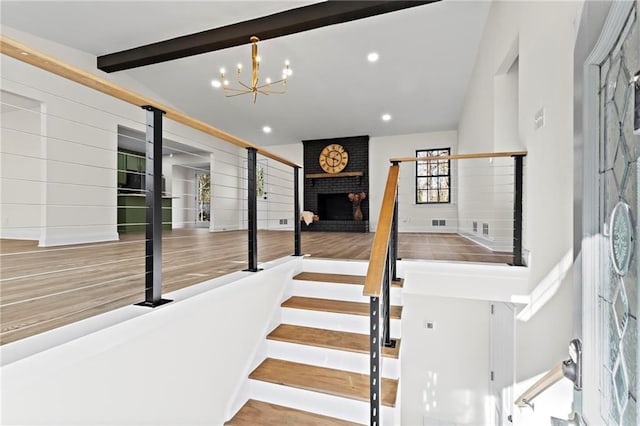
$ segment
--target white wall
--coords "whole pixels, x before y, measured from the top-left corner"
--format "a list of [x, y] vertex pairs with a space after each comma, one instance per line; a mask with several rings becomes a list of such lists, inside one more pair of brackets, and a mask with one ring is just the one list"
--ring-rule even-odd
[[258, 166], [262, 167], [264, 179], [264, 189], [265, 193], [263, 197], [258, 199], [258, 229], [281, 230], [293, 230], [294, 224], [294, 201], [293, 197], [294, 191], [294, 185], [293, 181], [294, 173], [292, 167], [282, 164], [274, 160], [258, 156]]
[[[44, 148], [40, 154], [46, 163], [46, 183], [43, 196], [41, 223], [46, 224], [41, 230], [40, 245], [45, 246], [111, 240], [117, 239], [117, 197], [116, 180], [117, 158], [117, 129], [120, 125], [141, 131], [145, 130], [145, 112], [141, 109], [8, 57], [2, 57], [2, 86], [4, 90], [30, 98], [42, 104], [46, 113], [38, 136], [43, 138]], [[214, 204], [221, 209], [219, 229], [238, 229], [240, 155], [243, 151], [219, 140], [168, 120], [164, 120], [165, 134], [167, 138], [196, 147], [208, 152], [217, 151], [219, 162], [214, 169], [220, 183], [226, 186], [214, 190]], [[3, 33], [55, 57], [164, 103], [163, 99], [124, 73], [106, 74], [96, 69], [94, 56], [3, 26]], [[10, 115], [3, 118], [3, 127], [19, 126], [18, 122], [12, 124]], [[15, 190], [4, 185], [2, 204], [10, 203], [3, 198]], [[15, 215], [25, 217], [29, 214], [24, 208]]]
[[[490, 305], [495, 301], [514, 303], [527, 303], [528, 269], [495, 264], [479, 264], [426, 261], [399, 261], [399, 273], [404, 276], [401, 360], [402, 425], [492, 425], [495, 413], [495, 400], [491, 397], [489, 384], [490, 364]], [[434, 323], [434, 329], [424, 329], [425, 320]]]
[[[166, 296], [177, 300], [155, 310], [133, 306], [121, 309], [143, 311], [140, 316], [3, 366], [1, 386], [2, 424], [56, 424], [75, 425], [103, 424], [170, 425], [221, 425], [226, 421], [235, 396], [233, 390], [246, 381], [259, 344], [263, 341], [273, 318], [278, 312], [286, 284], [300, 267], [301, 259], [289, 259], [273, 266], [265, 265], [265, 270], [259, 274], [236, 273], [236, 280], [220, 279], [200, 286], [213, 288], [203, 293], [189, 296], [199, 291], [198, 285]], [[29, 344], [26, 338], [18, 344]]]
[[[0, 146], [0, 198], [2, 202], [0, 209], [1, 224], [0, 229], [0, 238], [39, 240], [41, 235], [42, 216], [41, 201], [43, 173], [46, 169], [42, 154], [43, 146], [40, 134], [41, 121], [40, 104], [31, 100], [0, 91], [3, 112], [0, 116], [1, 123]], [[17, 109], [13, 107], [26, 109]]]
[[[369, 142], [369, 185], [371, 194], [370, 201], [370, 230], [375, 231], [377, 224], [385, 185], [390, 164], [389, 159], [393, 157], [415, 157], [417, 150], [426, 149], [451, 148], [451, 154], [457, 154], [457, 131], [447, 131], [383, 137], [372, 137]], [[416, 176], [415, 162], [401, 164], [398, 191], [399, 214], [398, 219], [400, 232], [457, 232], [457, 171], [455, 162], [451, 162], [452, 186], [451, 203], [439, 205], [416, 204], [415, 195]], [[432, 219], [446, 219], [446, 227], [432, 227]]]
[[[573, 152], [573, 52], [575, 37], [574, 24], [581, 2], [494, 2], [489, 15], [459, 126], [459, 151], [464, 152], [481, 152], [496, 149], [529, 150], [525, 162], [527, 247], [530, 251], [529, 294], [540, 284], [548, 285], [547, 304], [527, 322], [518, 322], [516, 331], [518, 346], [517, 351], [516, 376], [519, 381], [548, 370], [567, 355], [567, 346], [572, 336], [571, 330], [573, 302], [570, 292], [572, 272], [564, 260], [572, 248]], [[495, 127], [494, 80], [516, 40], [518, 44], [518, 139], [511, 144], [496, 138]], [[544, 107], [545, 122], [542, 128], [535, 130], [533, 123], [535, 113]], [[461, 188], [460, 199], [472, 199], [472, 195], [464, 193]], [[571, 400], [571, 394], [564, 394], [565, 400]], [[536, 411], [544, 411], [543, 407], [536, 406]]]
[[[303, 167], [303, 156], [304, 148], [301, 142], [299, 143], [291, 144], [273, 145], [269, 146], [269, 150], [274, 153], [300, 166], [298, 180], [300, 213], [302, 211], [304, 202], [304, 177], [305, 171]], [[290, 181], [285, 184], [282, 179], [278, 179], [278, 184], [286, 185], [291, 188], [291, 194], [293, 191], [293, 169], [282, 165], [277, 165], [278, 170], [277, 175], [281, 177], [290, 176]], [[290, 222], [291, 226], [288, 228], [293, 229], [292, 221], [300, 219], [299, 214], [294, 217], [293, 210], [293, 194], [289, 197], [280, 196], [279, 201], [291, 207]], [[283, 191], [285, 188], [279, 188], [278, 191]], [[273, 226], [276, 226], [274, 222]]]
[[[529, 247], [531, 251], [532, 287], [544, 277], [569, 249], [572, 235], [572, 109], [573, 95], [572, 82], [574, 33], [573, 22], [578, 10], [579, 2], [495, 2], [491, 9], [459, 126], [459, 152], [478, 152], [496, 149], [496, 136], [494, 128], [494, 80], [503, 62], [511, 53], [514, 41], [518, 42], [519, 63], [518, 68], [518, 132], [519, 138], [510, 145], [503, 139], [498, 139], [499, 149], [527, 149], [529, 153], [526, 159], [528, 210], [526, 214], [530, 231]], [[533, 120], [536, 111], [545, 107], [545, 127], [534, 131]], [[461, 191], [460, 199], [468, 197]]]
[[[487, 424], [488, 409], [487, 405], [489, 357], [489, 302], [455, 298], [405, 294], [402, 324], [401, 387], [402, 402], [401, 407], [401, 423], [408, 425], [474, 425]], [[428, 329], [423, 326], [425, 321], [433, 322], [434, 328]]]

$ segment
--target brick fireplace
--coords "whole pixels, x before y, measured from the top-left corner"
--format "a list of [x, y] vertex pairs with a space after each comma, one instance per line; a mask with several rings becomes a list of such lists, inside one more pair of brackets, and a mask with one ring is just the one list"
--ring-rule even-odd
[[[302, 231], [365, 232], [369, 232], [369, 182], [368, 173], [369, 169], [368, 148], [369, 136], [351, 137], [303, 141], [304, 151], [304, 198], [303, 209], [314, 212], [320, 220], [307, 226], [303, 221], [302, 225]], [[349, 157], [349, 161], [343, 172], [363, 172], [362, 176], [352, 176], [342, 177], [327, 175], [322, 169], [319, 163], [319, 156], [324, 147], [331, 144], [339, 144], [343, 146]], [[353, 206], [347, 195], [352, 192], [357, 193], [364, 192], [368, 195], [362, 202], [360, 206], [363, 213], [363, 221], [357, 221], [353, 220]], [[308, 174], [323, 174], [323, 178], [308, 178]]]

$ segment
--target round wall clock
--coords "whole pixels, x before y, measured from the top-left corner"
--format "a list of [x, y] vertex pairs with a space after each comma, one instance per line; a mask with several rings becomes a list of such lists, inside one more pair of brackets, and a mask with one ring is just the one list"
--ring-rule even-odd
[[629, 205], [620, 200], [615, 206], [611, 214], [609, 228], [609, 250], [613, 268], [618, 275], [624, 276], [628, 271], [633, 253], [634, 237], [634, 228]]
[[339, 173], [348, 165], [348, 154], [344, 148], [344, 147], [338, 144], [331, 144], [324, 147], [319, 157], [319, 164], [324, 171], [328, 173]]

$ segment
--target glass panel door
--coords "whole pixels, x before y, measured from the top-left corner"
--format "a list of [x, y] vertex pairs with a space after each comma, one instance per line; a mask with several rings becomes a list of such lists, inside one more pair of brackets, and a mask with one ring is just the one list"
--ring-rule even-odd
[[211, 190], [210, 173], [196, 173], [195, 179], [196, 187], [196, 223], [199, 225], [208, 225], [210, 221]]
[[633, 77], [640, 67], [640, 48], [636, 6], [631, 12], [617, 42], [600, 67], [600, 159], [599, 163], [600, 185], [600, 231], [604, 236], [600, 266], [601, 274], [598, 289], [602, 358], [600, 386], [601, 400], [601, 416], [611, 425], [633, 425], [640, 424], [637, 405], [638, 389], [638, 264], [638, 252], [636, 226], [640, 209], [638, 205], [638, 160], [640, 153], [640, 138], [633, 135]]

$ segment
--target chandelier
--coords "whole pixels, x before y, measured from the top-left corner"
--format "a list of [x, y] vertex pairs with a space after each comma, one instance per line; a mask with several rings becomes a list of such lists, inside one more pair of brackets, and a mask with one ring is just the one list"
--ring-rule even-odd
[[211, 83], [214, 87], [218, 87], [222, 86], [225, 97], [233, 97], [248, 94], [253, 94], [253, 103], [256, 102], [258, 94], [270, 95], [271, 94], [282, 94], [286, 93], [286, 87], [287, 79], [292, 73], [289, 61], [285, 61], [281, 79], [272, 82], [270, 78], [265, 79], [264, 83], [260, 84], [259, 75], [259, 68], [261, 59], [258, 53], [258, 44], [259, 38], [253, 35], [250, 39], [252, 44], [251, 49], [251, 59], [252, 67], [251, 80], [250, 84], [246, 84], [241, 80], [242, 64], [237, 64], [237, 79], [238, 87], [231, 87], [229, 81], [226, 77], [226, 69], [220, 68], [220, 81], [215, 80]]

